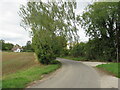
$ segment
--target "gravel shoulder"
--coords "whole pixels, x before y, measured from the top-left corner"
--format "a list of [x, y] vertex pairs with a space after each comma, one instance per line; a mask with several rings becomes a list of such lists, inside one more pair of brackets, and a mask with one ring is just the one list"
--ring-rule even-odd
[[105, 71], [97, 68], [95, 66], [102, 64], [107, 64], [104, 62], [87, 62], [83, 61], [82, 63], [83, 63], [94, 68], [99, 74], [100, 75], [101, 87], [102, 88], [118, 88], [118, 81], [120, 81], [120, 79], [119, 79], [111, 74], [111, 73]]

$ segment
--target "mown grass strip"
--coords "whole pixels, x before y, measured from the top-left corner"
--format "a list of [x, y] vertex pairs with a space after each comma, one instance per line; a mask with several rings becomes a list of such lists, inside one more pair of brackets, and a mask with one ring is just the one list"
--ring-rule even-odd
[[39, 66], [34, 66], [26, 70], [17, 72], [13, 74], [7, 75], [4, 77], [3, 76], [2, 84], [2, 88], [25, 88], [27, 84], [33, 81], [38, 80], [42, 78], [41, 76], [44, 74], [47, 74], [51, 72], [56, 70], [57, 69], [62, 65], [59, 64], [52, 64], [54, 65], [50, 65], [42, 66], [42, 67], [38, 65]]
[[107, 64], [103, 64], [96, 66], [99, 68], [101, 68], [109, 72], [110, 72], [115, 75], [115, 76], [120, 78], [120, 69], [119, 71], [120, 67], [120, 63], [111, 63]]

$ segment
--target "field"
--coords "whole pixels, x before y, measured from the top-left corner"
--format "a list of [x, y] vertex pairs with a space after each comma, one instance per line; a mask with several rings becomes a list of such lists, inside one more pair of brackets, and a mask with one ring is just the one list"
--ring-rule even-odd
[[120, 78], [120, 70], [117, 68], [120, 68], [120, 63], [108, 63], [110, 64], [106, 64], [98, 65], [97, 67], [107, 71], [110, 72], [110, 73], [115, 75], [115, 76]]
[[3, 52], [2, 55], [2, 72], [3, 76], [9, 74], [14, 73], [18, 71], [26, 69], [30, 67], [38, 64], [37, 59], [35, 62], [35, 58], [34, 53], [27, 53], [23, 52], [21, 53], [7, 52]]
[[24, 88], [31, 82], [35, 80], [41, 79], [43, 74], [47, 74], [55, 70], [61, 66], [59, 65], [45, 65], [39, 64], [39, 63], [36, 59], [34, 53], [27, 53], [23, 52], [19, 53], [9, 52], [3, 52], [2, 55], [2, 76], [3, 74], [2, 79], [2, 87], [5, 88]]

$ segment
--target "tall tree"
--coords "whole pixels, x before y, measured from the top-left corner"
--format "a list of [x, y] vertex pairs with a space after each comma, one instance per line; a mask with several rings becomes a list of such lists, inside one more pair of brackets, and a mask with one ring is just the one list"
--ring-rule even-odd
[[[97, 38], [99, 39], [96, 43], [102, 40], [101, 47], [102, 45], [103, 52], [102, 50], [102, 55], [106, 55], [106, 57], [111, 57], [116, 54], [116, 56], [118, 52], [117, 50], [114, 54], [116, 47], [118, 51], [119, 43], [120, 39], [118, 34], [119, 34], [120, 30], [119, 25], [120, 27], [119, 19], [120, 21], [119, 17], [120, 19], [119, 10], [119, 5], [120, 3], [118, 2], [96, 2], [93, 4], [89, 5], [86, 9], [86, 10], [81, 17], [79, 17], [77, 18], [81, 20], [81, 22], [79, 22], [83, 25], [82, 26], [85, 30], [87, 34], [88, 35], [92, 38]], [[120, 60], [120, 57], [119, 58]]]
[[60, 41], [56, 38], [60, 36], [61, 36], [65, 38], [65, 39], [70, 41], [75, 40], [77, 40], [77, 31], [78, 29], [76, 27], [77, 23], [75, 14], [76, 2], [49, 2], [45, 3], [41, 1], [42, 2], [29, 2], [28, 1], [27, 6], [22, 5], [20, 9], [20, 15], [22, 18], [22, 26], [25, 28], [29, 27], [30, 29], [31, 27], [33, 37], [32, 40], [35, 51], [41, 63], [42, 62], [44, 64], [49, 64], [51, 60], [55, 59], [55, 52], [57, 45], [61, 45], [56, 42], [56, 41]]

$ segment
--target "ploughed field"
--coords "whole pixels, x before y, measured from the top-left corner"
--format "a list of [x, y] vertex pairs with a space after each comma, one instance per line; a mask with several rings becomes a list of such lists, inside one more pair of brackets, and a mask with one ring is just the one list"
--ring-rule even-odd
[[35, 65], [38, 65], [38, 63], [36, 59], [35, 60], [35, 56], [34, 53], [29, 52], [31, 53], [22, 52], [18, 53], [12, 52], [3, 52], [2, 55], [2, 72], [3, 76], [6, 75], [17, 72], [21, 70], [23, 70], [31, 67]]

